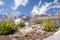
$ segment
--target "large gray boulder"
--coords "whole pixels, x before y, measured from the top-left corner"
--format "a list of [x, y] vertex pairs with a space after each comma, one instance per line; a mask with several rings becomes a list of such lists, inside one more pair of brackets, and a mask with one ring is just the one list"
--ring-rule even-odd
[[52, 35], [51, 36], [44, 39], [42, 40], [60, 40], [60, 30], [56, 32]]

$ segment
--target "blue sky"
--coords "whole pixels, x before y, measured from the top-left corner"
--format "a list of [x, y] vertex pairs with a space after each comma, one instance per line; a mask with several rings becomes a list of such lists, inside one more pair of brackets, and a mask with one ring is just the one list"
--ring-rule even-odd
[[18, 14], [29, 15], [30, 13], [34, 15], [37, 14], [53, 14], [58, 10], [60, 10], [60, 0], [0, 0], [0, 14], [6, 14], [14, 12], [16, 12], [16, 14]]

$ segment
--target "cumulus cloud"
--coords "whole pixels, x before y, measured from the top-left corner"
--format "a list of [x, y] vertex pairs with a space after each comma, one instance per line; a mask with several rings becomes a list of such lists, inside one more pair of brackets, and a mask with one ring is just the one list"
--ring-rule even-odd
[[15, 4], [12, 8], [14, 10], [16, 10], [19, 6], [23, 5], [21, 6], [26, 6], [26, 5], [28, 2], [28, 0], [14, 0]]
[[4, 2], [0, 0], [0, 6], [3, 6], [4, 4]]

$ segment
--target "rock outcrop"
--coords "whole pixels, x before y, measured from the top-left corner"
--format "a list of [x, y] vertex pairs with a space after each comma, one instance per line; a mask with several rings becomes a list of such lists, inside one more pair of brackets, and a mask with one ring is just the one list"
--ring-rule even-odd
[[13, 40], [42, 40], [44, 38], [49, 36], [53, 34], [54, 33], [50, 32], [43, 31], [40, 25], [34, 25], [30, 27], [18, 28], [18, 31], [13, 35], [9, 35], [9, 37]]
[[56, 32], [51, 36], [44, 39], [42, 40], [60, 40], [60, 30]]

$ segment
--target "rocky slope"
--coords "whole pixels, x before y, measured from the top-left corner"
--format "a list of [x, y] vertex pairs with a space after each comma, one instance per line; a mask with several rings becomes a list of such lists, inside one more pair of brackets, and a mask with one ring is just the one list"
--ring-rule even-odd
[[13, 35], [9, 35], [9, 37], [13, 40], [43, 40], [43, 38], [45, 38], [53, 34], [53, 32], [49, 32], [43, 31], [40, 25], [34, 25], [30, 27], [18, 28], [18, 31]]

